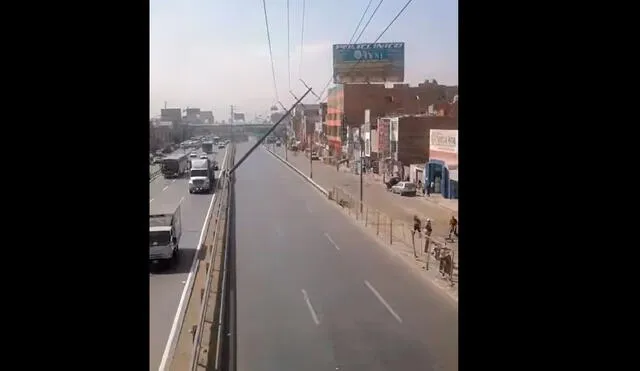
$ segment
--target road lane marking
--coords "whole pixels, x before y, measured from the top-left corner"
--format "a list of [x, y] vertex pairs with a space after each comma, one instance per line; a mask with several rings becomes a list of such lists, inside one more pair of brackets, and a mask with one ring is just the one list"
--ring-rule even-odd
[[152, 199], [150, 199], [149, 203], [150, 201], [150, 203], [154, 201], [153, 197]]
[[185, 197], [184, 196], [180, 199], [179, 204], [179, 205], [183, 202]]
[[309, 213], [312, 213], [313, 212], [307, 203], [305, 203], [306, 208]]
[[319, 325], [320, 323], [316, 313], [311, 303], [307, 293], [304, 289], [300, 290], [302, 291], [304, 298], [305, 301], [311, 314], [312, 318], [316, 325]]
[[324, 234], [325, 236], [336, 249], [337, 250], [339, 251], [340, 249], [338, 245], [333, 241], [329, 234], [325, 232]]
[[172, 182], [173, 183], [177, 180], [173, 179]]
[[[216, 191], [211, 199], [209, 207], [203, 223], [200, 236], [188, 276], [183, 289], [173, 322], [169, 336], [167, 340], [159, 368], [159, 371], [164, 371], [166, 370], [170, 360], [172, 360], [175, 349], [175, 344], [178, 339], [177, 335], [178, 329], [184, 318], [184, 310], [188, 300], [187, 295], [193, 284], [195, 273], [195, 269], [198, 263], [198, 257], [204, 237], [205, 227], [209, 221], [217, 193]], [[228, 153], [225, 149], [225, 154], [223, 158], [223, 171], [225, 170], [226, 158]]]
[[168, 190], [168, 186], [165, 186], [162, 190], [162, 191], [166, 191], [167, 188]]
[[366, 279], [364, 282], [365, 284], [373, 293], [378, 299], [386, 308], [396, 320], [400, 323], [402, 323], [402, 319], [400, 317], [378, 292]]

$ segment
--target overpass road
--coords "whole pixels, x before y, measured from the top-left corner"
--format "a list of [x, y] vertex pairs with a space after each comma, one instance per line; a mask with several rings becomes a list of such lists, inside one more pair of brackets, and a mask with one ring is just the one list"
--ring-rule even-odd
[[[161, 360], [179, 302], [194, 256], [204, 222], [213, 194], [189, 194], [188, 189], [188, 178], [168, 179], [161, 176], [150, 182], [150, 207], [157, 204], [172, 205], [181, 204], [182, 222], [182, 236], [179, 244], [181, 251], [177, 264], [173, 267], [168, 269], [150, 268], [149, 292], [150, 296], [150, 337], [149, 350], [150, 370], [157, 371]], [[226, 149], [217, 151], [215, 158], [221, 167]], [[216, 172], [216, 179], [220, 173]]]
[[[236, 182], [237, 365], [239, 371], [402, 370], [458, 370], [458, 334], [457, 304], [421, 277], [420, 273], [393, 254], [373, 236], [364, 231], [301, 178], [260, 147], [237, 169]], [[249, 143], [237, 145], [236, 161], [249, 149]]]

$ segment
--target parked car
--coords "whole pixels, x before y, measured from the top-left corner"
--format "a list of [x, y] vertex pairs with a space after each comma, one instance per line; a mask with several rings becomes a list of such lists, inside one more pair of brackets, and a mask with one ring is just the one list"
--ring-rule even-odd
[[390, 177], [385, 183], [386, 186], [388, 191], [390, 191], [392, 187], [399, 183], [400, 182], [400, 178], [398, 177]]
[[410, 182], [403, 181], [399, 182], [395, 185], [391, 187], [391, 191], [396, 194], [400, 194], [401, 196], [408, 195], [415, 196], [416, 194], [417, 188], [416, 184], [411, 182]]

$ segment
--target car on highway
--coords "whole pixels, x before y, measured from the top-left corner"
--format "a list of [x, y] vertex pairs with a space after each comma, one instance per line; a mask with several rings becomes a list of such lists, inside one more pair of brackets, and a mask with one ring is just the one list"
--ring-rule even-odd
[[198, 154], [196, 153], [192, 153], [188, 156], [192, 158], [197, 158], [198, 156]]
[[201, 154], [199, 158], [202, 159], [208, 159], [208, 156], [204, 154], [202, 156]]
[[225, 147], [225, 145], [226, 144], [222, 143], [218, 145], [219, 150], [220, 149], [224, 149]]
[[276, 141], [276, 146], [279, 147], [281, 146], [281, 141], [279, 140]]
[[417, 187], [415, 183], [405, 181], [401, 181], [391, 187], [391, 192], [396, 194], [400, 194], [402, 196], [408, 195], [413, 196], [415, 196], [417, 191]]

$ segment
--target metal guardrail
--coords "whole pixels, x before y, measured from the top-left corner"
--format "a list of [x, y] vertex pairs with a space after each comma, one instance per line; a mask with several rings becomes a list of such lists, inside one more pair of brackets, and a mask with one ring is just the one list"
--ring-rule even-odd
[[[227, 296], [227, 284], [229, 272], [228, 262], [229, 250], [227, 242], [229, 237], [230, 217], [232, 206], [230, 202], [231, 190], [232, 184], [227, 174], [224, 174], [223, 187], [226, 191], [225, 197], [220, 200], [225, 203], [225, 223], [223, 231], [223, 244], [217, 248], [223, 247], [224, 251], [222, 265], [222, 282], [219, 288], [220, 295], [219, 300], [216, 300], [214, 311], [218, 313], [216, 341], [215, 362], [215, 370], [219, 370], [221, 363], [222, 349], [223, 341], [222, 334], [224, 326], [224, 322]], [[206, 281], [204, 291], [204, 296], [201, 301], [198, 324], [194, 335], [193, 348], [191, 353], [190, 370], [195, 371], [201, 366], [207, 367], [198, 363], [200, 354], [205, 345], [202, 344], [202, 335], [205, 327], [206, 317], [213, 278], [214, 259], [218, 253], [212, 253], [209, 262], [207, 262], [208, 270], [206, 273]], [[231, 145], [229, 156], [228, 156], [226, 169], [232, 168], [235, 155], [235, 145]], [[226, 198], [226, 202], [221, 200]], [[222, 212], [221, 207], [218, 212]], [[211, 354], [211, 348], [208, 353]]]
[[[216, 192], [213, 197], [212, 203], [201, 236], [198, 248], [191, 267], [189, 275], [182, 296], [180, 304], [173, 323], [172, 334], [177, 334], [174, 336], [170, 336], [165, 348], [162, 361], [159, 367], [159, 371], [166, 371], [172, 369], [173, 364], [177, 356], [183, 365], [180, 370], [186, 369], [185, 365], [188, 360], [184, 360], [189, 355], [182, 352], [178, 355], [176, 353], [182, 332], [189, 332], [189, 343], [193, 340], [194, 325], [191, 330], [187, 330], [184, 326], [187, 321], [187, 315], [189, 311], [189, 303], [194, 292], [198, 275], [205, 271], [209, 274], [210, 270], [209, 262], [204, 262], [208, 250], [212, 255], [217, 255], [213, 249], [213, 243], [210, 243], [208, 248], [205, 243], [212, 227], [216, 229], [220, 220], [220, 216], [224, 199], [222, 188], [225, 183], [224, 172], [227, 168], [228, 158], [230, 153], [226, 152], [222, 167], [222, 173], [215, 184]], [[204, 293], [205, 292], [201, 292], [201, 299]], [[182, 306], [183, 300], [186, 305]], [[212, 241], [215, 242], [215, 235]]]
[[[221, 364], [220, 359], [223, 354], [221, 347], [225, 342], [226, 338], [223, 334], [226, 309], [227, 295], [225, 278], [229, 270], [227, 260], [228, 253], [226, 245], [229, 228], [229, 182], [228, 171], [233, 165], [235, 153], [235, 144], [227, 147], [227, 153], [216, 185], [218, 197], [214, 202], [211, 218], [207, 224], [203, 233], [201, 250], [202, 254], [194, 259], [193, 277], [192, 284], [183, 295], [187, 297], [186, 304], [176, 318], [180, 318], [176, 326], [177, 335], [172, 345], [168, 345], [160, 371], [179, 370], [203, 370], [215, 360], [216, 368]], [[224, 280], [224, 287], [219, 283]], [[214, 333], [217, 327], [218, 333]]]

